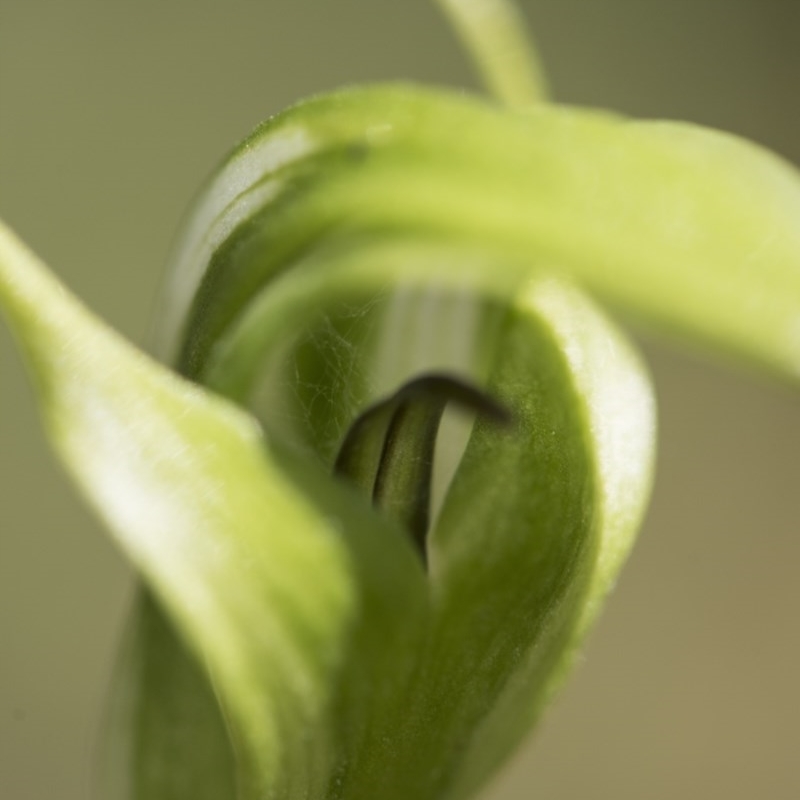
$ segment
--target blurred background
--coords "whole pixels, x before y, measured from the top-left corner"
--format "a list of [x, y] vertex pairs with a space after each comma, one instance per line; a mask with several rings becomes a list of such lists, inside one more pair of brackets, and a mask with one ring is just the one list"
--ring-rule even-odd
[[[537, 732], [486, 792], [483, 800], [629, 798], [800, 798], [800, 684], [797, 679], [800, 656], [800, 491], [800, 394], [738, 368], [725, 368], [643, 337], [660, 400], [661, 440], [655, 496], [642, 538], [586, 650], [582, 665]], [[143, 344], [171, 239], [189, 201], [208, 172], [257, 122], [302, 96], [348, 83], [401, 78], [475, 88], [470, 68], [431, 1], [352, 0], [136, 0], [0, 0], [0, 213], [87, 303], [131, 339]], [[88, 797], [104, 695], [131, 588], [129, 570], [55, 466], [39, 430], [30, 389], [6, 330], [0, 326], [0, 797], [10, 800], [84, 800]], [[635, 116], [687, 119], [746, 135], [800, 164], [800, 3], [790, 0], [529, 0], [522, 5], [536, 33], [555, 95], [560, 101], [608, 107]]]

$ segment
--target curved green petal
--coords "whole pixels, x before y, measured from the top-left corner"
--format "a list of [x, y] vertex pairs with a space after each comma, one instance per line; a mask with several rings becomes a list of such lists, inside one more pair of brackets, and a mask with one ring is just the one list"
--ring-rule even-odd
[[[457, 473], [433, 537], [432, 563], [439, 643], [431, 668], [438, 676], [438, 687], [447, 687], [454, 673], [465, 675], [467, 697], [452, 698], [457, 720], [471, 713], [477, 721], [460, 757], [465, 766], [452, 796], [466, 796], [494, 770], [532, 725], [570, 667], [574, 651], [611, 587], [632, 545], [649, 497], [655, 442], [655, 409], [648, 378], [635, 351], [615, 327], [574, 287], [544, 276], [530, 280], [517, 295], [498, 345], [497, 362], [488, 387], [517, 413], [516, 427], [504, 437], [484, 424], [475, 433]], [[456, 649], [450, 643], [459, 638], [468, 645]]]
[[[266, 440], [253, 419], [232, 405], [177, 377], [130, 346], [83, 309], [5, 227], [0, 227], [0, 303], [32, 369], [51, 439], [70, 473], [127, 553], [213, 681], [230, 723], [240, 766], [240, 788], [246, 796], [319, 797], [330, 779], [333, 758], [341, 737], [359, 734], [363, 706], [386, 687], [397, 697], [409, 670], [408, 655], [420, 633], [426, 595], [421, 570], [411, 547], [395, 529], [316, 466]], [[375, 671], [385, 679], [379, 692]]]
[[638, 320], [677, 335], [701, 340], [796, 379], [800, 352], [800, 183], [796, 170], [770, 153], [735, 137], [686, 124], [629, 121], [601, 112], [544, 105], [519, 115], [503, 112], [476, 100], [433, 91], [398, 86], [350, 90], [304, 103], [265, 124], [235, 152], [206, 190], [176, 258], [177, 271], [161, 334], [168, 353], [182, 340], [180, 367], [189, 374], [200, 374], [211, 348], [260, 288], [320, 244], [351, 236], [428, 233], [486, 249], [509, 261], [539, 264], [567, 273]]

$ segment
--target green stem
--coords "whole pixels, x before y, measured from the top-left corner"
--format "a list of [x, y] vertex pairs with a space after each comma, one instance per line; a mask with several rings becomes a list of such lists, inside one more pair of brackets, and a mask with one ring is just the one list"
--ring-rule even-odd
[[548, 94], [544, 73], [534, 45], [518, 9], [511, 0], [437, 0], [438, 4], [450, 19], [489, 92], [508, 107], [522, 107], [545, 101]]

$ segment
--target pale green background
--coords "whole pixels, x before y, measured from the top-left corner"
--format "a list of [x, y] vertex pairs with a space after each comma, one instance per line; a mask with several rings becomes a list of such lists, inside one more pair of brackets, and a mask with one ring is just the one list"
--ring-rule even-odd
[[[800, 554], [800, 393], [646, 343], [660, 396], [661, 444], [657, 490], [643, 538], [592, 640], [582, 667], [543, 725], [486, 797], [511, 798], [654, 800], [701, 798], [800, 798], [799, 582]], [[234, 1], [215, 0], [0, 0], [0, 215], [9, 221], [88, 303], [129, 336], [142, 343], [168, 246], [180, 216], [204, 175], [251, 126], [300, 96], [350, 82], [400, 78], [469, 85], [471, 73], [444, 25], [426, 0]], [[0, 326], [0, 798], [7, 800], [83, 800], [88, 797], [101, 703], [131, 586], [126, 567], [54, 465], [38, 430], [30, 391], [6, 331]], [[564, 101], [607, 106], [636, 115], [687, 118], [749, 135], [800, 163], [800, 1], [786, 0], [529, 0], [524, 6], [536, 28], [556, 94]]]

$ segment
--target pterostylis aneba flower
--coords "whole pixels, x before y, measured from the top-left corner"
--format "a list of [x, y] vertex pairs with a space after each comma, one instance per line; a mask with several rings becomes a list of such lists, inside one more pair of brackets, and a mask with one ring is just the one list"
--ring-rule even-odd
[[146, 800], [300, 800], [454, 800], [471, 796], [519, 742], [557, 689], [630, 548], [647, 499], [653, 453], [654, 405], [645, 370], [629, 341], [596, 305], [594, 296], [663, 330], [726, 349], [796, 380], [800, 363], [800, 180], [794, 169], [748, 142], [690, 125], [640, 122], [543, 102], [541, 79], [512, 9], [501, 1], [444, 2], [503, 103], [405, 85], [354, 88], [303, 102], [263, 124], [231, 154], [198, 198], [180, 241], [159, 316], [157, 342], [163, 365], [137, 351], [84, 309], [6, 227], [0, 227], [0, 305], [27, 358], [51, 440], [65, 465], [142, 577], [142, 586], [119, 675], [109, 735], [115, 755], [105, 796]]

